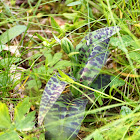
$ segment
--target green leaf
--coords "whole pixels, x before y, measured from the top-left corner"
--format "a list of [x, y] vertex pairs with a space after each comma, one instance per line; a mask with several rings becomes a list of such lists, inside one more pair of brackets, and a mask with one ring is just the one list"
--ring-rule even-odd
[[70, 95], [64, 94], [60, 94], [62, 95], [58, 98], [57, 102], [55, 102], [53, 106], [47, 114], [46, 114], [44, 123], [47, 131], [46, 135], [52, 137], [50, 138], [60, 140], [63, 138], [64, 140], [69, 139], [70, 139], [74, 140], [76, 137], [79, 131], [82, 121], [84, 117], [84, 113], [88, 100], [79, 98], [73, 98], [72, 95], [68, 94]]
[[129, 52], [128, 51], [124, 45], [119, 45], [118, 48], [123, 51], [125, 52]]
[[0, 102], [0, 128], [3, 128], [1, 129], [5, 128], [9, 128], [11, 125], [11, 121], [9, 113], [8, 108], [6, 105], [6, 104]]
[[130, 58], [138, 63], [140, 63], [140, 53], [138, 52], [130, 52], [129, 55]]
[[132, 48], [135, 49], [139, 49], [140, 47], [140, 41], [138, 40], [134, 41], [131, 43]]
[[[126, 125], [124, 124], [126, 123], [121, 121], [120, 123], [113, 123], [115, 124], [110, 126], [112, 127], [107, 127], [108, 131], [105, 131], [104, 135], [105, 133], [105, 138], [108, 140], [114, 140], [112, 139], [116, 140], [120, 140], [124, 137], [124, 133], [125, 135], [128, 130], [128, 124]], [[126, 138], [125, 140], [127, 140]]]
[[7, 46], [4, 45], [0, 45], [0, 52]]
[[72, 43], [68, 38], [64, 37], [61, 41], [61, 45], [62, 49], [66, 52], [64, 53], [70, 54], [68, 53], [74, 52], [74, 47]]
[[12, 11], [9, 9], [11, 9], [8, 5], [8, 4], [2, 2], [0, 3], [3, 3], [4, 7], [4, 14], [9, 16], [10, 18], [12, 15]]
[[[99, 93], [95, 92], [93, 93], [95, 98], [98, 102], [101, 107], [103, 104], [102, 98], [101, 97]], [[100, 91], [99, 89], [98, 91]], [[101, 91], [102, 91], [102, 90], [101, 89]]]
[[9, 29], [3, 33], [0, 37], [0, 44], [5, 44], [12, 39], [24, 32], [27, 28], [26, 26], [22, 25], [17, 25], [15, 26], [10, 29]]
[[114, 86], [113, 87], [123, 86], [125, 83], [126, 82], [116, 77], [112, 76], [111, 75], [111, 80], [110, 87]]
[[[46, 61], [45, 66], [46, 64], [46, 69], [51, 70], [50, 69], [52, 68], [54, 70], [60, 67], [60, 69], [61, 69], [67, 66], [70, 66], [70, 62], [65, 60], [60, 60], [62, 57], [62, 53], [58, 52], [59, 53], [55, 53], [53, 57], [52, 54], [48, 53], [49, 54], [45, 54], [46, 59], [45, 63]], [[48, 68], [49, 66], [49, 69]]]
[[125, 47], [131, 45], [131, 44], [133, 41], [133, 39], [128, 35], [123, 35], [121, 38], [121, 39], [117, 37], [112, 37], [110, 40], [111, 45], [114, 46], [120, 46], [123, 42], [123, 44]]
[[68, 66], [71, 66], [71, 62], [66, 60], [62, 60], [58, 62], [54, 67], [54, 69], [63, 69]]
[[[9, 75], [8, 70], [9, 72], [9, 66], [8, 69], [3, 71], [1, 69], [0, 76], [0, 89], [2, 92], [2, 88], [4, 92], [7, 88], [11, 87], [10, 88], [13, 86], [13, 87], [18, 84], [15, 83], [18, 81], [18, 77], [17, 79], [13, 78], [14, 77], [13, 73], [12, 75]], [[6, 67], [7, 66], [3, 67], [6, 68]]]
[[38, 140], [38, 138], [37, 137], [33, 137], [33, 138], [30, 139], [32, 140]]
[[120, 38], [122, 39], [116, 37], [112, 37], [110, 41], [110, 42], [112, 46], [116, 46], [120, 49], [125, 52], [127, 52], [127, 51], [126, 47], [131, 45], [134, 41], [129, 35], [124, 35]]
[[62, 57], [62, 53], [58, 52], [59, 53], [55, 53], [52, 60], [49, 62], [49, 66], [51, 66], [51, 67], [57, 63]]
[[48, 49], [44, 49], [40, 50], [41, 54], [42, 52], [44, 56], [47, 57], [47, 55], [51, 53], [53, 51], [51, 50], [47, 48]]
[[70, 57], [74, 55], [79, 54], [79, 52], [72, 52], [67, 55]]
[[89, 7], [89, 14], [90, 20], [94, 19], [93, 20], [95, 19], [93, 13], [92, 8]]
[[[16, 129], [20, 131], [27, 131], [32, 129], [35, 124], [33, 121], [35, 118], [35, 111], [28, 113], [31, 106], [31, 103], [29, 101], [29, 97], [26, 97], [22, 102], [18, 103], [18, 104], [15, 108], [14, 120]], [[27, 112], [28, 114], [25, 116], [25, 115]]]
[[0, 133], [0, 140], [20, 140], [18, 135], [16, 131], [15, 133], [14, 129], [13, 131], [7, 131], [4, 133]]
[[58, 62], [62, 57], [62, 53], [58, 53], [60, 52], [56, 53], [55, 53], [53, 57], [53, 60], [51, 62], [51, 66], [52, 66]]
[[71, 6], [80, 5], [81, 3], [81, 1], [77, 1], [67, 4], [67, 6]]
[[60, 33], [64, 33], [63, 32], [61, 28], [52, 16], [51, 18], [51, 22], [52, 28]]
[[36, 32], [37, 37], [42, 41], [47, 41], [47, 39], [43, 37], [37, 33]]
[[20, 131], [27, 131], [31, 130], [34, 126], [35, 124], [36, 123], [32, 121], [35, 119], [35, 113], [37, 112], [33, 111], [29, 113], [28, 113], [26, 117], [24, 117], [19, 121], [21, 122], [16, 123], [16, 129]]
[[22, 60], [21, 58], [11, 57], [13, 58], [5, 58], [0, 60], [0, 66], [6, 68], [4, 67], [8, 67], [14, 63], [16, 63]]
[[51, 62], [53, 58], [52, 54], [48, 53], [44, 54], [45, 58], [46, 56], [46, 61], [47, 63], [46, 64], [50, 65]]
[[104, 140], [103, 136], [102, 135], [99, 131], [100, 130], [96, 130], [94, 133], [94, 137], [93, 135], [94, 140]]
[[120, 41], [119, 38], [115, 37], [111, 37], [110, 42], [111, 45], [114, 46], [119, 46], [120, 45]]
[[[65, 30], [69, 30], [68, 31], [76, 29], [84, 26], [87, 25], [87, 20], [81, 20], [79, 21], [78, 21], [73, 24], [65, 23]], [[76, 18], [76, 17], [75, 16], [75, 18]]]
[[45, 63], [46, 71], [47, 69], [47, 74], [51, 73], [55, 70], [59, 69], [63, 69], [68, 66], [71, 66], [72, 63], [69, 61], [65, 60], [61, 60], [62, 56], [62, 53], [58, 52], [60, 53], [55, 53], [55, 54], [53, 57], [52, 54], [48, 53], [49, 54], [45, 54], [46, 59]]
[[40, 80], [41, 79], [36, 79], [28, 81], [25, 83], [28, 85], [28, 89], [35, 88], [39, 89], [40, 87], [41, 89], [42, 84]]
[[14, 120], [16, 124], [20, 123], [22, 119], [23, 120], [25, 118], [24, 114], [25, 116], [26, 112], [27, 114], [31, 106], [31, 103], [29, 101], [29, 97], [26, 97], [22, 102], [18, 103], [18, 104], [15, 108]]
[[60, 80], [58, 78], [56, 75], [53, 75], [53, 77], [51, 77], [46, 85], [46, 86], [43, 93], [40, 104], [39, 112], [38, 121], [39, 125], [41, 125], [43, 121], [45, 116], [47, 113], [51, 108], [62, 92], [65, 88], [65, 87], [67, 84], [67, 83]]
[[[76, 82], [67, 75], [65, 73], [58, 69], [58, 71], [64, 81], [71, 83], [72, 83]], [[60, 79], [61, 79], [61, 78], [60, 77]]]
[[122, 106], [121, 109], [120, 114], [124, 116], [125, 116], [129, 114], [133, 112], [132, 111], [129, 107], [125, 106]]
[[45, 134], [43, 133], [41, 133], [39, 137], [39, 140], [45, 140]]
[[74, 18], [79, 14], [75, 13], [63, 13], [63, 16], [67, 18], [67, 19], [74, 20]]

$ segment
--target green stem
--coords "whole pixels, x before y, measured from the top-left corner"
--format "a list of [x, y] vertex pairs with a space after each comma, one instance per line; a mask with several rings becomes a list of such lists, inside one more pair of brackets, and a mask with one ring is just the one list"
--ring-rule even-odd
[[[88, 87], [77, 82], [72, 83], [87, 89], [101, 94], [109, 98], [109, 99], [113, 99], [119, 102], [123, 103], [125, 102], [112, 96], [106, 94], [102, 92], [92, 88]], [[133, 107], [135, 107], [135, 106], [129, 103], [125, 103]], [[84, 95], [85, 95], [85, 94], [84, 93]], [[88, 96], [88, 98], [89, 98], [89, 97]]]

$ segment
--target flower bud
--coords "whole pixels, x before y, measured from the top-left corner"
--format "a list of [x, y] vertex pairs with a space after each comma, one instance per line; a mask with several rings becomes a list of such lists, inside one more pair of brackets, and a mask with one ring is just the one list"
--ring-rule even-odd
[[67, 38], [63, 38], [61, 41], [61, 46], [65, 53], [70, 54], [68, 53], [74, 52], [74, 47], [70, 40]]

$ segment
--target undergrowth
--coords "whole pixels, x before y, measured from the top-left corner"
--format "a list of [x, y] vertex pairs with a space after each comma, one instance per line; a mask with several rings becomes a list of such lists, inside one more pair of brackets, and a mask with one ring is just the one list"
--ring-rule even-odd
[[[140, 39], [140, 26], [139, 22], [140, 18], [140, 2], [137, 0], [122, 1], [118, 0], [102, 0], [98, 1], [84, 0], [77, 1], [69, 0], [62, 1], [58, 0], [47, 1], [43, 0], [30, 0], [26, 1], [14, 0], [1, 0], [0, 5], [0, 80], [0, 122], [4, 122], [0, 126], [0, 139], [10, 139], [9, 135], [15, 140], [21, 139], [40, 140], [47, 139], [52, 140], [51, 130], [56, 134], [62, 136], [59, 132], [66, 136], [71, 127], [68, 122], [71, 122], [79, 117], [83, 117], [80, 121], [78, 129], [71, 133], [77, 135], [77, 140], [80, 139], [88, 140], [92, 139], [97, 140], [112, 140], [139, 139], [140, 135], [139, 119], [140, 115], [139, 110], [140, 80]], [[120, 31], [117, 31], [115, 35], [110, 36], [110, 41], [107, 49], [108, 55], [102, 68], [97, 75], [94, 81], [96, 84], [90, 85], [83, 81], [78, 80], [81, 75], [76, 75], [82, 66], [75, 62], [79, 61], [78, 56], [81, 52], [76, 49], [81, 40], [88, 34], [96, 30], [114, 26], [120, 27]], [[69, 117], [66, 121], [65, 131], [55, 130], [49, 126], [57, 127], [63, 125], [63, 120], [45, 120], [44, 123], [38, 123], [39, 111], [41, 99], [45, 86], [55, 75], [60, 82], [67, 82], [67, 86], [61, 92], [60, 99], [65, 103], [70, 97], [66, 96], [72, 91], [76, 100], [73, 104], [80, 103], [85, 99], [86, 105], [84, 104], [79, 112], [70, 112]], [[110, 75], [104, 79], [98, 75]], [[57, 106], [58, 102], [52, 102], [50, 104]], [[94, 92], [94, 97], [88, 94]], [[87, 39], [87, 45], [91, 42]], [[54, 107], [48, 108], [53, 111]], [[95, 81], [101, 79], [97, 84]], [[98, 85], [103, 85], [99, 89]], [[66, 110], [70, 110], [68, 105]], [[63, 97], [66, 97], [65, 102]], [[92, 41], [93, 45], [96, 43]]]

